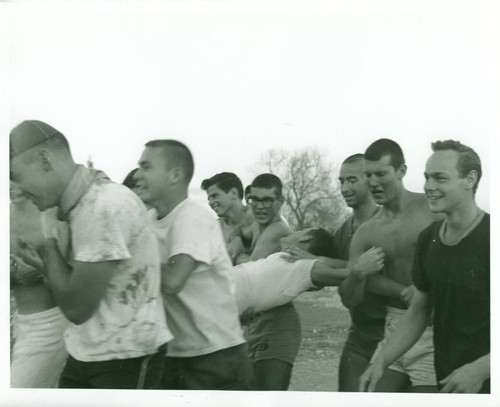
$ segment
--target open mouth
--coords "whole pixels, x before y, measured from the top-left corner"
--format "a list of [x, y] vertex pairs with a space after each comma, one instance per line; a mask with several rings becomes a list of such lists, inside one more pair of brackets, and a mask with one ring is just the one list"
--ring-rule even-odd
[[442, 198], [442, 196], [427, 195], [427, 199], [431, 201], [436, 201]]

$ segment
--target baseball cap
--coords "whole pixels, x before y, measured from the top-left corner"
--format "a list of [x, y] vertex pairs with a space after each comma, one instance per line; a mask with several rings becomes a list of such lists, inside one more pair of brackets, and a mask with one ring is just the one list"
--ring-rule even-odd
[[56, 135], [62, 134], [57, 130], [44, 122], [37, 120], [26, 120], [15, 127], [10, 133], [10, 158], [20, 154], [40, 144]]

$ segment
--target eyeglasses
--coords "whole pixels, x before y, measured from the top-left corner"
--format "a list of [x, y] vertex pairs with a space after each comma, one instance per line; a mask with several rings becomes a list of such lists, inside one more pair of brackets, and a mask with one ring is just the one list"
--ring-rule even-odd
[[272, 205], [277, 199], [278, 198], [273, 198], [267, 197], [262, 199], [258, 199], [251, 196], [250, 196], [247, 201], [250, 206], [257, 207], [260, 202], [264, 208], [268, 208], [272, 206]]

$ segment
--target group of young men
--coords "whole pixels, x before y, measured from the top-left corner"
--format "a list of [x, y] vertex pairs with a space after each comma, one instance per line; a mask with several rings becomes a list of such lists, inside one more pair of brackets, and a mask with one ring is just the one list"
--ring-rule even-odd
[[10, 133], [11, 221], [11, 283], [17, 307], [14, 324], [16, 338], [11, 361], [11, 387], [33, 387], [247, 390], [287, 390], [301, 339], [300, 320], [292, 300], [306, 290], [338, 285], [342, 301], [350, 310], [352, 321], [339, 366], [339, 391], [489, 392], [490, 317], [489, 312], [489, 215], [478, 208], [473, 197], [482, 174], [478, 154], [456, 141], [434, 142], [434, 152], [426, 164], [425, 194], [412, 193], [402, 186], [406, 168], [403, 154], [396, 142], [386, 139], [377, 140], [363, 153], [345, 159], [339, 174], [343, 198], [354, 211], [333, 236], [319, 227], [293, 232], [280, 212], [284, 201], [280, 178], [272, 174], [259, 174], [245, 190], [236, 174], [225, 172], [204, 180], [202, 184], [217, 220], [203, 207], [188, 198], [188, 187], [194, 172], [193, 156], [185, 145], [175, 140], [148, 141], [139, 160], [139, 166], [122, 186], [113, 182], [102, 172], [75, 164], [65, 136], [42, 121], [28, 120], [15, 127]]

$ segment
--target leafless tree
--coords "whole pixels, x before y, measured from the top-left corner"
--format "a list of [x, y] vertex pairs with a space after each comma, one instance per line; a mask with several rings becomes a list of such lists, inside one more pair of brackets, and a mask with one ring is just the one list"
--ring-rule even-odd
[[282, 211], [294, 230], [299, 230], [310, 227], [322, 227], [332, 232], [338, 227], [348, 214], [348, 210], [341, 196], [334, 166], [328, 159], [325, 153], [315, 148], [306, 148], [290, 152], [279, 149], [267, 150], [253, 169], [254, 173], [269, 172], [279, 176], [283, 183], [283, 193], [285, 204]]

